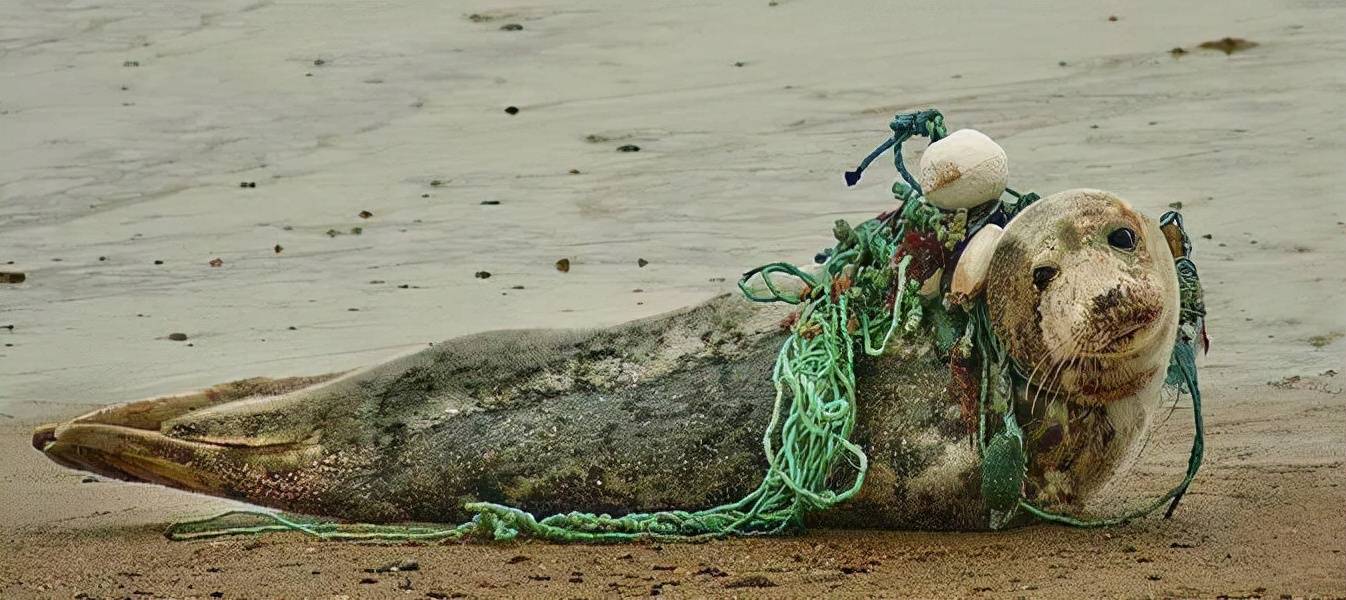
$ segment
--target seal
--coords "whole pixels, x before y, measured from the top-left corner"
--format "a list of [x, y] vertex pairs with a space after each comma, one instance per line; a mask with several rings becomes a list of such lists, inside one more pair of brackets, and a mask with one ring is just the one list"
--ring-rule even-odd
[[[358, 372], [300, 378], [244, 380], [193, 393], [117, 405], [35, 430], [32, 444], [60, 465], [129, 481], [154, 483], [301, 513], [365, 522], [458, 522], [468, 501], [509, 504], [535, 513], [695, 510], [738, 499], [755, 488], [767, 466], [761, 444], [773, 407], [772, 366], [788, 333], [781, 323], [790, 309], [725, 295], [686, 309], [601, 330], [518, 330], [466, 335]], [[1079, 503], [1112, 475], [1147, 427], [1174, 340], [1178, 306], [1176, 275], [1159, 226], [1113, 195], [1088, 189], [1053, 194], [1020, 212], [992, 244], [980, 244], [992, 259], [968, 277], [978, 278], [996, 330], [1024, 381], [1012, 393], [1031, 459], [1026, 486], [1029, 497], [1048, 505]], [[858, 424], [851, 437], [869, 455], [869, 474], [859, 495], [842, 505], [811, 517], [816, 524], [871, 528], [980, 529], [989, 526], [980, 488], [980, 460], [959, 401], [951, 397], [949, 360], [930, 343], [913, 339], [878, 357], [856, 356]]]

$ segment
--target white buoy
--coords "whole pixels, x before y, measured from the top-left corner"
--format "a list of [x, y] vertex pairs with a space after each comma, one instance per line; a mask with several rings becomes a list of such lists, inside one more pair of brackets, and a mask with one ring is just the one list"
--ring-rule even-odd
[[921, 157], [918, 179], [925, 197], [929, 203], [945, 210], [955, 210], [971, 208], [1000, 197], [1006, 188], [1008, 179], [1007, 158], [1004, 149], [983, 133], [970, 129], [960, 129], [930, 145]]
[[956, 304], [962, 304], [980, 295], [984, 289], [992, 257], [1005, 230], [995, 224], [987, 224], [980, 229], [966, 245], [958, 261], [953, 273], [950, 286], [950, 300]]

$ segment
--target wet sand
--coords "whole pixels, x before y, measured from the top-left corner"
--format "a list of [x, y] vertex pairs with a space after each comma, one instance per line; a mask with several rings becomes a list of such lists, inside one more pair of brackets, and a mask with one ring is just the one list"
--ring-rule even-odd
[[[1346, 199], [1345, 9], [1325, 3], [1143, 3], [1105, 8], [1063, 2], [976, 11], [925, 3], [902, 14], [877, 4], [753, 3], [671, 9], [582, 0], [565, 6], [218, 2], [205, 9], [135, 2], [103, 6], [23, 2], [0, 5], [0, 267], [27, 277], [0, 287], [0, 597], [423, 597], [680, 595], [993, 597], [1346, 596], [1346, 375]], [[993, 534], [815, 531], [801, 537], [694, 545], [563, 547], [536, 544], [400, 546], [317, 543], [294, 536], [171, 544], [158, 535], [167, 522], [212, 514], [232, 503], [149, 486], [93, 480], [50, 463], [28, 445], [31, 427], [115, 402], [193, 389], [242, 377], [314, 374], [362, 366], [456, 335], [508, 327], [606, 325], [670, 310], [727, 291], [738, 272], [769, 261], [807, 258], [827, 244], [832, 219], [863, 219], [890, 206], [891, 168], [879, 164], [856, 189], [843, 190], [840, 176], [883, 138], [891, 113], [930, 106], [942, 109], [953, 127], [977, 127], [1009, 152], [1012, 186], [1045, 194], [1072, 187], [1108, 188], [1155, 216], [1178, 202], [1195, 238], [1215, 345], [1202, 370], [1209, 429], [1205, 468], [1174, 518], [1091, 532], [1044, 526]], [[1187, 456], [1184, 404], [1157, 436], [1131, 482], [1159, 489], [1181, 471]], [[1232, 54], [1199, 46], [1227, 35], [1258, 42]], [[364, 572], [405, 558], [419, 570], [397, 574]]]

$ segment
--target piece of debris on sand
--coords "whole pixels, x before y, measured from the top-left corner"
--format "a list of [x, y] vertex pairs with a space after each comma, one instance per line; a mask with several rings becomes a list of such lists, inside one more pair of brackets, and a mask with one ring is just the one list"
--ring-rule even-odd
[[563, 273], [569, 272], [570, 268], [570, 260], [567, 258], [563, 258], [556, 261], [555, 268], [559, 271]]
[[23, 283], [26, 279], [26, 274], [22, 272], [6, 271], [0, 271], [0, 283], [13, 284]]
[[1204, 42], [1198, 46], [1204, 49], [1223, 51], [1227, 56], [1235, 52], [1247, 50], [1259, 45], [1258, 43], [1242, 38], [1226, 37], [1221, 39]]

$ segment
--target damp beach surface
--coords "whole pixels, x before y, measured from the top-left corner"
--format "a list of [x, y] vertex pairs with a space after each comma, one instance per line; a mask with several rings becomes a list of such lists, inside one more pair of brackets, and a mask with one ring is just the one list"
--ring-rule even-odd
[[[848, 596], [985, 597], [1346, 595], [1346, 309], [1346, 203], [1346, 126], [1340, 116], [1346, 11], [1326, 3], [1143, 3], [1105, 9], [1068, 1], [1000, 9], [781, 1], [653, 8], [613, 1], [455, 6], [417, 0], [394, 5], [221, 2], [169, 11], [146, 1], [69, 7], [25, 1], [0, 6], [0, 294], [0, 598], [145, 597]], [[1174, 518], [1091, 532], [1043, 526], [1001, 533], [957, 534], [816, 530], [801, 536], [695, 545], [560, 546], [532, 543], [424, 546], [318, 543], [292, 535], [172, 544], [159, 535], [166, 523], [238, 506], [228, 501], [92, 478], [54, 465], [30, 447], [31, 428], [112, 403], [199, 388], [244, 377], [310, 375], [369, 365], [459, 335], [504, 328], [604, 326], [677, 308], [726, 292], [747, 268], [778, 260], [806, 262], [829, 242], [833, 219], [859, 221], [892, 207], [890, 167], [877, 163], [855, 189], [843, 189], [841, 175], [882, 139], [893, 112], [941, 108], [951, 127], [981, 129], [1007, 149], [1013, 188], [1045, 194], [1079, 186], [1112, 190], [1152, 216], [1181, 205], [1205, 288], [1213, 347], [1201, 370], [1208, 427], [1205, 466]], [[1187, 461], [1187, 403], [1180, 403], [1126, 483], [1158, 490], [1176, 479]]]

